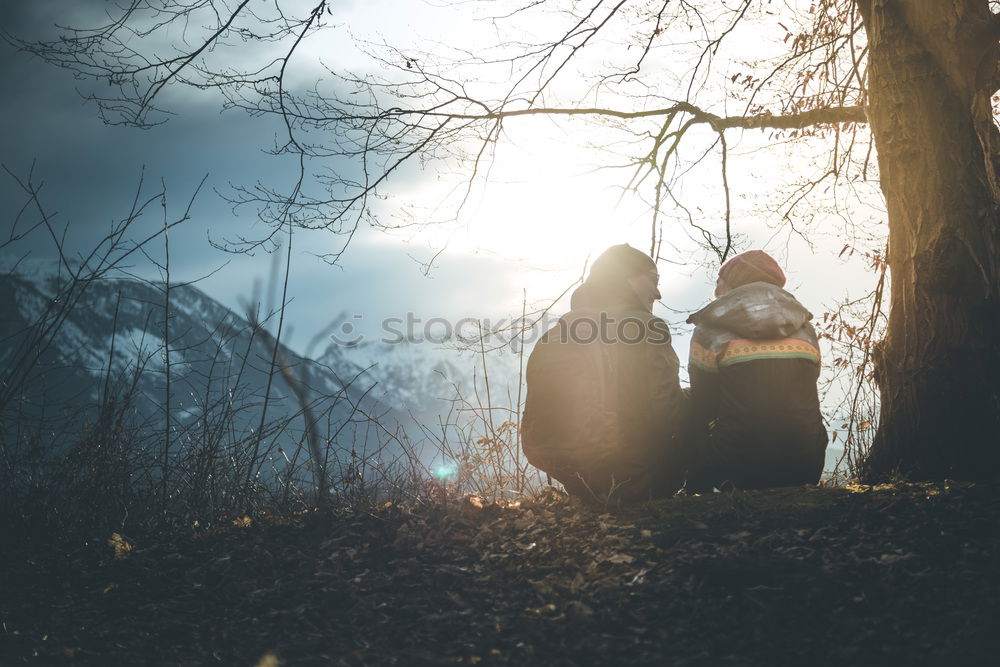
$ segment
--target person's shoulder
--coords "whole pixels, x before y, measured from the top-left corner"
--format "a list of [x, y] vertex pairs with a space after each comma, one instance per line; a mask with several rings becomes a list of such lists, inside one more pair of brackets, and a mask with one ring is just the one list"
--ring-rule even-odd
[[659, 322], [666, 324], [665, 320], [645, 309], [639, 306], [625, 305], [610, 311], [609, 314], [620, 319], [630, 319], [645, 322]]
[[664, 319], [643, 308], [625, 308], [617, 313], [617, 326], [620, 338], [634, 343], [640, 340], [650, 344], [671, 344], [671, 338], [670, 327]]

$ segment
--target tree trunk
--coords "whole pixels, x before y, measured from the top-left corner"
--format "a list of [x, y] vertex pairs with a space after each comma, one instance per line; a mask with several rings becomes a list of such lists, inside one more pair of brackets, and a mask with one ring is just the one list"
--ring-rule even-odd
[[888, 332], [876, 355], [876, 378], [882, 394], [881, 421], [863, 473], [873, 481], [897, 472], [915, 479], [978, 479], [1000, 477], [1000, 202], [998, 177], [1000, 137], [992, 117], [990, 96], [996, 88], [997, 55], [996, 20], [989, 12], [986, 0], [856, 0], [865, 24], [870, 46], [868, 114], [877, 148], [882, 187], [888, 207], [891, 298]]

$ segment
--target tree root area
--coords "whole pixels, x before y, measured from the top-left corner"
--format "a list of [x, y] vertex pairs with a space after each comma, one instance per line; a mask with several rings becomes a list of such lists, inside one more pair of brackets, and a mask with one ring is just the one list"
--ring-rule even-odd
[[510, 507], [461, 498], [423, 507], [387, 507], [284, 524], [239, 520], [220, 526], [136, 538], [105, 534], [73, 548], [5, 539], [0, 564], [0, 664], [161, 665], [429, 665], [448, 664], [869, 665], [982, 664], [993, 661], [1000, 626], [1000, 485], [944, 483], [842, 488], [800, 488], [681, 497], [615, 511], [585, 506], [554, 491]]

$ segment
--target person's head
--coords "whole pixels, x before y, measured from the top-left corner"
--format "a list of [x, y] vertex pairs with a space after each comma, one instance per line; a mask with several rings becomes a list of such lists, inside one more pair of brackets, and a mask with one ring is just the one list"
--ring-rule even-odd
[[750, 250], [734, 256], [724, 263], [719, 271], [715, 292], [715, 296], [719, 297], [733, 289], [754, 282], [766, 282], [780, 287], [784, 287], [786, 280], [785, 274], [776, 260], [767, 253], [761, 250]]
[[588, 278], [588, 282], [602, 283], [611, 282], [622, 282], [628, 285], [645, 308], [652, 311], [653, 302], [661, 297], [658, 287], [659, 277], [655, 262], [646, 254], [626, 244], [611, 246], [593, 262]]

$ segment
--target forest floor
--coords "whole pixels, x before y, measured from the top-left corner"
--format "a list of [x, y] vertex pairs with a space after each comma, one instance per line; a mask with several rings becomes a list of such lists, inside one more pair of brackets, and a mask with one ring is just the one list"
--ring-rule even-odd
[[7, 541], [0, 548], [0, 665], [258, 665], [479, 664], [854, 665], [995, 664], [1000, 628], [1000, 486], [948, 483], [842, 488], [800, 488], [681, 497], [612, 512], [587, 507], [556, 492], [507, 508], [462, 498], [421, 509], [395, 507], [283, 525], [237, 521], [227, 527], [139, 539], [104, 536], [72, 551]]

